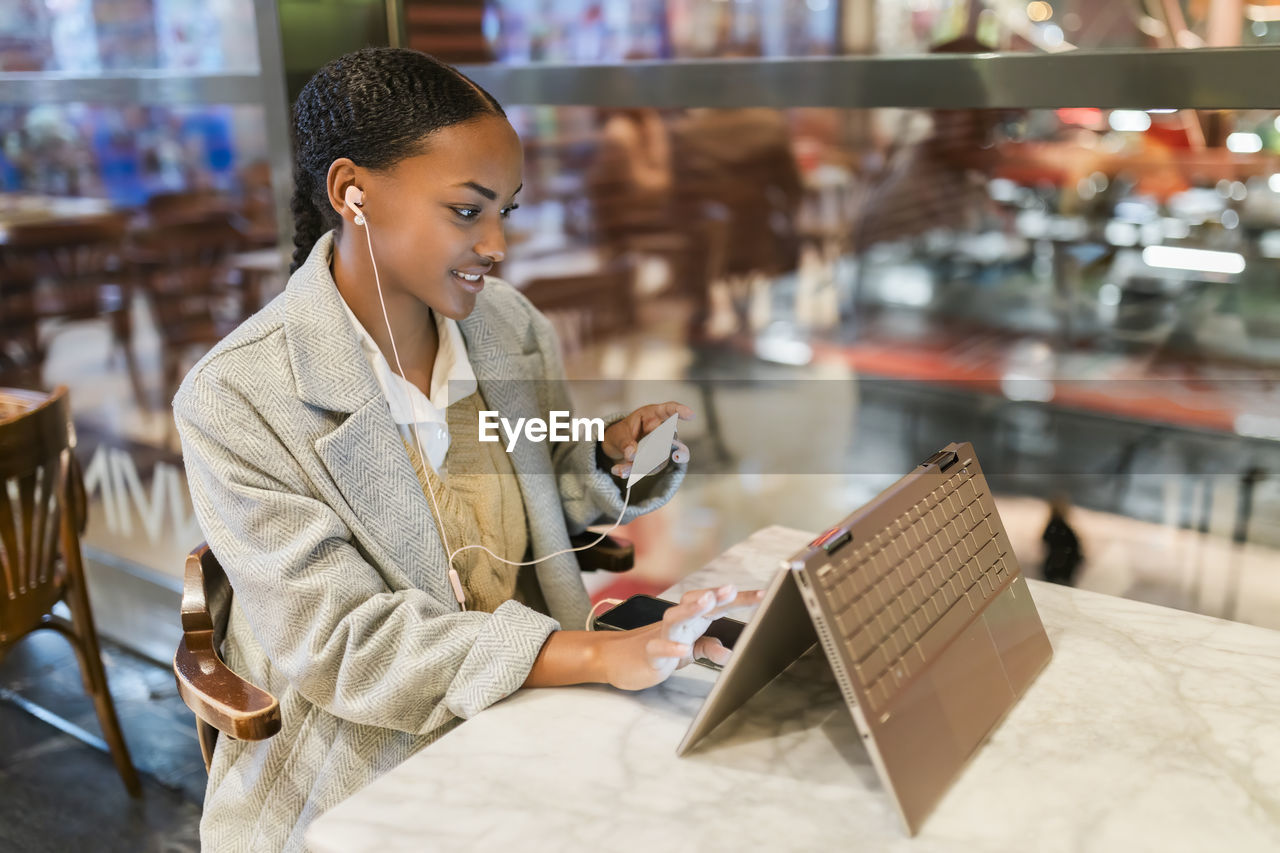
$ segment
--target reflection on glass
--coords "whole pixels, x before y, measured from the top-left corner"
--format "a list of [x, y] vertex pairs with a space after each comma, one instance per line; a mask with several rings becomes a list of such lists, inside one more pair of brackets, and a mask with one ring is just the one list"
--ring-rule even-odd
[[827, 0], [766, 0], [762, 2], [723, 2], [719, 0], [676, 0], [672, 2], [601, 2], [597, 0], [552, 3], [547, 0], [493, 0], [486, 4], [484, 30], [498, 62], [598, 63], [640, 59], [746, 56], [772, 57], [830, 55], [837, 52], [837, 3]]
[[1280, 12], [1264, 3], [1228, 4], [1199, 0], [1176, 3], [1150, 3], [1134, 0], [879, 0], [844, 5], [848, 22], [842, 26], [835, 0], [679, 0], [675, 2], [614, 3], [589, 0], [567, 3], [544, 0], [489, 0], [482, 29], [499, 62], [591, 63], [660, 58], [667, 59], [745, 56], [794, 57], [851, 54], [911, 55], [928, 53], [939, 44], [967, 38], [992, 51], [1051, 53], [1079, 49], [1150, 49], [1249, 46], [1280, 43]]
[[59, 72], [74, 75], [92, 75], [107, 71], [146, 71], [151, 70], [256, 73], [259, 68], [253, 0], [33, 0], [29, 2], [7, 2], [0, 10], [0, 72]]
[[[775, 413], [799, 430], [847, 414], [821, 392], [803, 412], [780, 406], [758, 383], [759, 376], [860, 377], [850, 447], [828, 462], [810, 442], [796, 466], [766, 473], [877, 471], [919, 458], [958, 436], [978, 436], [1004, 490], [1048, 498], [1063, 493], [1087, 507], [1172, 525], [1193, 525], [1236, 540], [1280, 545], [1276, 488], [1255, 474], [1279, 466], [1280, 301], [1272, 285], [1280, 263], [1280, 142], [1275, 112], [1213, 113], [1079, 109], [1019, 111], [638, 110], [534, 107], [510, 110], [526, 147], [525, 191], [509, 226], [509, 252], [501, 272], [550, 317], [564, 344], [568, 369], [577, 378], [693, 381], [705, 418], [699, 460], [744, 475], [760, 460], [751, 438]], [[1238, 133], [1261, 143], [1240, 146]]]
[[0, 107], [0, 351], [0, 387], [69, 387], [91, 511], [85, 542], [89, 555], [174, 576], [199, 533], [191, 514], [169, 403], [184, 372], [214, 344], [265, 302], [282, 284], [262, 108], [245, 106], [155, 107], [72, 104]]

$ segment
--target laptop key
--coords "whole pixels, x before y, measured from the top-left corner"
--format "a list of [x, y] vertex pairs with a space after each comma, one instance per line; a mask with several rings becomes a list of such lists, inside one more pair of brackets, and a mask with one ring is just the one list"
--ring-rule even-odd
[[863, 660], [872, 649], [872, 643], [870, 633], [865, 628], [854, 633], [848, 642], [849, 649], [852, 655], [855, 660]]
[[977, 559], [979, 568], [984, 571], [995, 564], [1000, 555], [1000, 550], [998, 544], [993, 540], [987, 542], [977, 554]]
[[965, 586], [969, 587], [976, 583], [981, 572], [978, 566], [977, 558], [974, 558], [967, 561], [962, 569], [962, 576], [965, 582]]
[[887, 675], [891, 680], [892, 687], [895, 691], [900, 688], [905, 684], [909, 677], [907, 671], [899, 662], [895, 662], [889, 669]]
[[895, 598], [887, 606], [886, 611], [895, 625], [901, 622], [905, 615], [905, 613], [899, 600]]
[[931, 661], [954, 639], [973, 616], [973, 610], [958, 602], [948, 610], [917, 642], [916, 646], [926, 665]]
[[887, 704], [890, 694], [890, 687], [888, 683], [888, 676], [873, 685], [868, 691], [868, 697], [871, 703], [873, 710], [878, 712]]
[[870, 607], [869, 603], [865, 597], [860, 597], [855, 599], [851, 606], [856, 618], [857, 625], [865, 624], [872, 616], [873, 612]]

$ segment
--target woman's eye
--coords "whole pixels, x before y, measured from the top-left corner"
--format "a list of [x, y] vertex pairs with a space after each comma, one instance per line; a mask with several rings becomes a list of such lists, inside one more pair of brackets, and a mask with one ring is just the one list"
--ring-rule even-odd
[[508, 218], [514, 210], [519, 209], [519, 204], [514, 204], [510, 206], [501, 210], [499, 215], [504, 219]]
[[477, 217], [480, 213], [479, 209], [471, 208], [454, 208], [454, 210], [461, 218], [469, 220]]

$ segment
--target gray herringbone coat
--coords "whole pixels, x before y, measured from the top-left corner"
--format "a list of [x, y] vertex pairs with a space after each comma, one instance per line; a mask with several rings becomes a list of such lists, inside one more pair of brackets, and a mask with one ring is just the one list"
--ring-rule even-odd
[[[345, 312], [329, 269], [333, 235], [325, 235], [283, 293], [214, 348], [188, 375], [173, 402], [197, 519], [235, 591], [223, 653], [230, 667], [280, 699], [282, 732], [262, 743], [220, 738], [211, 767], [201, 831], [204, 848], [211, 851], [301, 850], [308, 822], [462, 721], [519, 688], [550, 631], [583, 626], [589, 603], [572, 553], [540, 563], [535, 571], [551, 617], [509, 601], [492, 614], [459, 611], [446, 576], [446, 559], [432, 511]], [[490, 279], [472, 314], [460, 324], [482, 394], [491, 408], [512, 419], [570, 407], [558, 383], [504, 380], [560, 379], [563, 373], [550, 324], [515, 289]], [[569, 547], [568, 535], [621, 512], [619, 487], [596, 463], [594, 443], [525, 443], [512, 452], [535, 556]], [[667, 501], [684, 475], [683, 466], [673, 466], [653, 483], [652, 496], [628, 508], [626, 521]]]

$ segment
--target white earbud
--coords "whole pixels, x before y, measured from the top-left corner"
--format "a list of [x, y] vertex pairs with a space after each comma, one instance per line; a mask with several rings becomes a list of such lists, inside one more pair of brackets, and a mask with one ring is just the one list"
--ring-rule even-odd
[[365, 219], [363, 214], [360, 210], [363, 204], [363, 192], [358, 188], [353, 185], [347, 188], [344, 195], [344, 200], [346, 204], [356, 210], [354, 221], [355, 225], [362, 226], [365, 224]]

